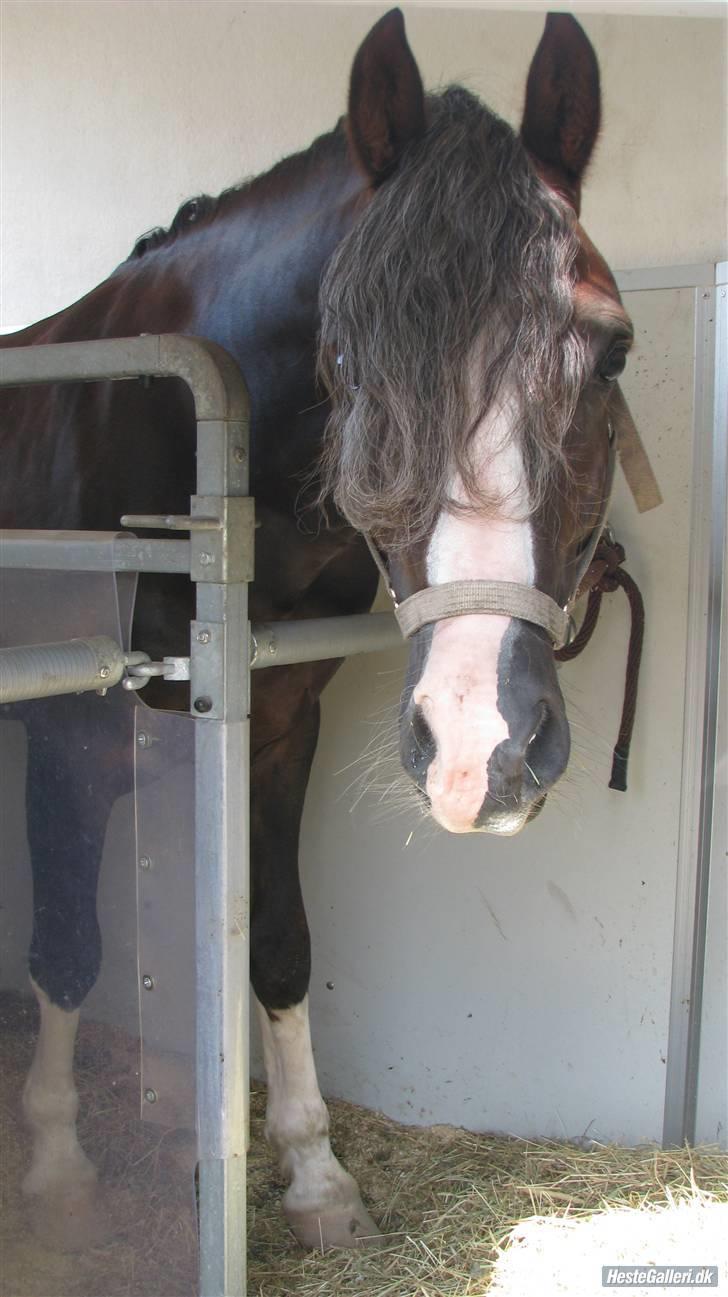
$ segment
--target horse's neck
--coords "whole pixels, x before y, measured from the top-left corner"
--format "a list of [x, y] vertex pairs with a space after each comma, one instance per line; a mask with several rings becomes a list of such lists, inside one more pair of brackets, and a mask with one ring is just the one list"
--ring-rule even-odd
[[[262, 517], [278, 517], [277, 527], [295, 526], [303, 476], [316, 460], [328, 410], [315, 383], [316, 337], [319, 325], [318, 290], [324, 266], [353, 221], [363, 182], [347, 161], [339, 139], [330, 158], [320, 156], [307, 171], [305, 164], [294, 173], [295, 185], [283, 166], [223, 202], [214, 218], [119, 266], [110, 278], [66, 310], [5, 341], [6, 345], [77, 340], [162, 332], [182, 332], [207, 337], [225, 347], [239, 363], [251, 395], [253, 488]], [[320, 542], [323, 550], [339, 548], [347, 539], [327, 537]]]

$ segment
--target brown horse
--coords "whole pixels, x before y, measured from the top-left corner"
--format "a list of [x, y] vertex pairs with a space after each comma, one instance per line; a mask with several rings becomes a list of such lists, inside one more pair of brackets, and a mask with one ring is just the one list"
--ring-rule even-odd
[[[546, 622], [527, 611], [540, 600], [559, 613], [574, 595], [601, 528], [612, 478], [615, 380], [623, 368], [633, 333], [609, 270], [579, 225], [580, 185], [599, 129], [599, 71], [591, 46], [574, 18], [550, 15], [530, 70], [520, 135], [460, 87], [426, 97], [398, 10], [379, 20], [355, 55], [347, 117], [308, 149], [241, 187], [183, 205], [169, 230], [152, 231], [102, 285], [64, 312], [4, 341], [12, 345], [171, 331], [205, 336], [228, 348], [245, 376], [252, 402], [252, 479], [259, 524], [251, 615], [259, 621], [362, 612], [371, 606], [378, 576], [364, 532], [398, 601], [459, 582], [510, 582], [531, 597], [520, 613], [461, 605], [457, 615], [417, 613], [399, 719], [403, 765], [437, 821], [454, 832], [512, 833], [522, 827], [567, 766], [569, 735]], [[284, 1201], [287, 1217], [304, 1245], [350, 1245], [377, 1232], [352, 1179], [332, 1154], [312, 1057], [308, 1022], [309, 938], [296, 865], [300, 817], [318, 730], [319, 696], [340, 663], [327, 661], [255, 674], [252, 707], [252, 981], [260, 1006], [269, 1087], [267, 1129], [290, 1182]], [[79, 1006], [96, 978], [102, 953], [95, 904], [100, 853], [111, 803], [128, 784], [128, 771], [104, 764], [82, 727], [94, 699], [37, 704], [29, 710], [29, 833], [34, 873], [34, 925], [29, 967], [41, 1009], [41, 1036], [24, 1097], [35, 1145], [25, 1190], [40, 1201], [62, 1197], [80, 1218], [93, 1207], [95, 1172], [76, 1139], [72, 1055]], [[186, 513], [193, 486], [193, 425], [189, 400], [178, 383], [80, 385], [4, 393], [0, 517], [3, 526], [114, 529], [122, 513]], [[134, 642], [156, 658], [186, 651], [191, 606], [189, 586], [177, 578], [148, 576], [139, 583]], [[35, 788], [48, 787], [51, 769], [58, 813], [51, 823]], [[72, 793], [81, 762], [95, 792], [83, 802]], [[40, 741], [50, 714], [57, 740]]]

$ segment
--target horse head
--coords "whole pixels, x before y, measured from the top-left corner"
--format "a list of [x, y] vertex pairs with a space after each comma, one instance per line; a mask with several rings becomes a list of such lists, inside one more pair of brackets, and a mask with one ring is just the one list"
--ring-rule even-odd
[[[324, 459], [324, 481], [348, 521], [368, 535], [396, 604], [455, 583], [508, 582], [564, 619], [600, 536], [612, 482], [619, 393], [615, 382], [623, 369], [633, 332], [609, 269], [578, 223], [581, 182], [597, 137], [600, 114], [599, 72], [594, 52], [580, 26], [570, 16], [550, 15], [530, 69], [520, 136], [460, 87], [426, 97], [398, 10], [380, 20], [357, 53], [352, 74], [348, 121], [349, 147], [368, 180], [368, 203], [330, 262], [322, 287], [322, 368], [333, 398]], [[522, 613], [470, 611], [467, 601], [457, 612], [416, 620], [409, 633], [409, 661], [400, 712], [401, 761], [439, 823], [450, 830], [514, 833], [528, 821], [567, 766], [570, 734], [552, 653], [561, 630], [549, 632]]]

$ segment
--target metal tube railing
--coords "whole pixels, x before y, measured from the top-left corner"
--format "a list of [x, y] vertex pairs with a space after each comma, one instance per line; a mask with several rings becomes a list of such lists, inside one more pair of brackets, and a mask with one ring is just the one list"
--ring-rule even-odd
[[254, 624], [251, 628], [251, 669], [347, 657], [360, 653], [375, 652], [399, 647], [403, 644], [402, 634], [393, 614], [377, 613], [305, 620], [294, 622], [283, 621]]
[[[248, 495], [248, 398], [240, 372], [232, 358], [216, 344], [176, 334], [0, 350], [0, 386], [16, 386], [60, 382], [85, 382], [153, 377], [178, 378], [188, 386], [194, 403], [197, 432], [197, 494], [191, 500], [191, 512], [220, 520], [215, 536], [198, 531], [181, 543], [190, 551], [186, 571], [196, 584], [197, 610], [207, 632], [191, 655], [192, 698], [205, 697], [205, 709], [195, 726], [196, 920], [196, 1084], [198, 1112], [200, 1297], [243, 1297], [245, 1290], [245, 1196], [247, 1076], [247, 929], [249, 846], [247, 784], [249, 764], [247, 583], [252, 575], [253, 512], [240, 498]], [[54, 658], [68, 653], [68, 644], [51, 647]]]
[[[199, 714], [195, 730], [197, 1093], [198, 1110], [200, 1297], [242, 1297], [245, 1291], [245, 1164], [248, 934], [243, 919], [248, 901], [249, 670], [390, 648], [402, 642], [393, 616], [386, 614], [261, 624], [248, 640], [247, 588], [253, 573], [253, 515], [248, 493], [248, 400], [241, 374], [231, 357], [213, 343], [176, 334], [34, 346], [0, 350], [0, 387], [174, 376], [187, 384], [194, 402], [197, 427], [197, 490], [188, 519], [147, 518], [143, 525], [179, 529], [189, 521], [190, 539], [166, 540], [117, 537], [112, 551], [80, 533], [0, 533], [0, 567], [187, 573], [196, 586], [197, 620], [192, 624], [190, 667], [192, 710]], [[8, 701], [105, 688], [122, 678], [126, 659], [117, 643], [104, 641], [102, 654], [92, 639], [8, 649], [0, 660], [0, 700]]]
[[86, 572], [98, 571], [179, 573], [190, 575], [191, 545], [188, 539], [150, 539], [120, 534], [111, 541], [111, 548], [108, 540], [91, 539], [86, 533], [67, 531], [18, 531], [0, 530], [0, 568], [28, 570], [66, 570]]
[[[44, 644], [0, 649], [0, 705], [65, 694], [96, 691], [110, 687], [120, 682], [124, 675], [126, 656], [120, 646], [110, 638], [97, 637]], [[250, 634], [250, 666], [251, 670], [345, 657], [395, 648], [402, 645], [402, 634], [393, 614], [379, 613], [315, 619], [297, 623], [275, 622], [253, 624]], [[183, 664], [190, 660], [181, 658], [174, 661]], [[159, 669], [148, 674], [163, 674]], [[184, 678], [177, 673], [174, 679]]]

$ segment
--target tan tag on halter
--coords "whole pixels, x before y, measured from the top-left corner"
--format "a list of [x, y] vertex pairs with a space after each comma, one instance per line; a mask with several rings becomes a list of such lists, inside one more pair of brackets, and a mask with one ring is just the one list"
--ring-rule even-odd
[[616, 384], [610, 399], [610, 413], [615, 431], [619, 461], [639, 512], [643, 513], [656, 507], [662, 503], [662, 496], [648, 456], [621, 389]]

